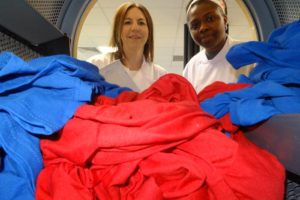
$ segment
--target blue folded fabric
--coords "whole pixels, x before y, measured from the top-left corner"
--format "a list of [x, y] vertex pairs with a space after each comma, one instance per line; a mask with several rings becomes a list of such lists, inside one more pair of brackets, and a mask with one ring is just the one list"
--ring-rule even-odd
[[221, 93], [212, 98], [206, 100], [200, 103], [200, 106], [207, 112], [213, 115], [217, 118], [223, 117], [226, 113], [230, 112], [230, 118], [233, 124], [244, 126], [247, 126], [257, 124], [257, 123], [267, 119], [274, 115], [282, 113], [300, 113], [300, 96], [293, 89], [285, 87], [281, 85], [271, 81], [265, 81], [243, 89], [230, 92]]
[[237, 69], [246, 65], [256, 63], [256, 67], [253, 69], [248, 77], [243, 75], [239, 77], [238, 83], [249, 83], [254, 85], [240, 90], [229, 92], [225, 92], [205, 101], [200, 104], [203, 109], [218, 118], [222, 117], [229, 112], [232, 123], [243, 126], [254, 125], [277, 114], [285, 114], [300, 113], [300, 24], [299, 20], [273, 30], [267, 42], [259, 42], [255, 41], [243, 43], [233, 46], [229, 51], [226, 57], [231, 64]]
[[9, 114], [4, 112], [0, 112], [0, 128], [1, 126], [0, 143], [1, 147], [5, 152], [2, 159], [2, 164], [0, 174], [1, 179], [0, 184], [0, 193], [1, 199], [34, 199], [35, 191], [35, 181], [38, 174], [42, 168], [42, 160], [41, 153], [39, 147], [39, 141], [38, 137], [31, 136], [30, 133], [25, 130], [16, 122], [12, 119]]
[[246, 126], [253, 125], [266, 119], [276, 114], [285, 113], [300, 113], [300, 96], [295, 92], [291, 89], [271, 81], [264, 81], [249, 87], [235, 91], [227, 92], [219, 94], [214, 97], [200, 103], [200, 106], [207, 112], [213, 115], [217, 118], [223, 117], [226, 113], [230, 112], [230, 118], [232, 122], [237, 125]]
[[3, 151], [1, 155], [0, 182], [0, 195], [1, 199], [34, 199], [35, 183], [37, 175], [42, 168], [42, 158], [39, 146], [39, 137], [42, 135], [50, 135], [61, 129], [72, 116], [78, 107], [83, 104], [91, 101], [94, 95], [102, 95], [116, 97], [119, 93], [131, 89], [126, 88], [122, 88], [116, 85], [108, 83], [104, 79], [99, 73], [97, 67], [87, 62], [81, 61], [65, 55], [60, 55], [36, 58], [30, 61], [26, 62], [12, 53], [8, 52], [1, 52], [0, 57], [0, 147]]
[[300, 21], [296, 21], [285, 25], [275, 30], [271, 33], [267, 42], [252, 41], [238, 44], [232, 47], [226, 55], [227, 60], [237, 69], [246, 65], [256, 63], [256, 67], [251, 72], [248, 78], [250, 82], [255, 83], [266, 80], [271, 80], [281, 84], [300, 84], [300, 69], [299, 65], [300, 61]]

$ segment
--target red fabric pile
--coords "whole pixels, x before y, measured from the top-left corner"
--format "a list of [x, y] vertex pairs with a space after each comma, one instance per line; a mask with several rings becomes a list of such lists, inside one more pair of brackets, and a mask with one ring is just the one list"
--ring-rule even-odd
[[186, 200], [199, 199], [270, 199], [274, 200], [283, 198], [284, 188], [284, 169], [274, 156], [250, 143], [240, 131], [232, 139], [222, 133], [223, 128], [221, 123], [210, 115], [202, 111], [199, 106], [197, 96], [191, 85], [183, 78], [174, 74], [168, 74], [161, 78], [149, 88], [140, 94], [133, 92], [124, 92], [115, 99], [99, 96], [93, 105], [82, 105], [77, 111], [74, 116], [54, 138], [41, 140], [41, 147], [45, 167], [38, 176], [36, 199], [46, 200], [51, 199], [90, 199], [137, 200], [182, 199]]

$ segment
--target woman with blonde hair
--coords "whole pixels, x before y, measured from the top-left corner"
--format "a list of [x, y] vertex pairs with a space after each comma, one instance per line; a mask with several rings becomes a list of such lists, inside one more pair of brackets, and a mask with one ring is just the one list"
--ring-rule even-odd
[[153, 63], [154, 51], [153, 21], [149, 12], [143, 5], [132, 2], [126, 2], [119, 6], [114, 17], [113, 28], [109, 46], [117, 50], [107, 55], [98, 55], [91, 57], [88, 61], [98, 66], [101, 75], [109, 82], [130, 88], [136, 91], [142, 91], [148, 87], [161, 76], [167, 73], [165, 69], [158, 65]]

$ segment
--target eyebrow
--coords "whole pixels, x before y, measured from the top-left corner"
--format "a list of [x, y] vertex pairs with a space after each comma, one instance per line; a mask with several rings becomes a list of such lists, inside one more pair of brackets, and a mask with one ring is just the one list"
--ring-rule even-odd
[[211, 14], [216, 15], [218, 15], [216, 11], [214, 10], [210, 10], [212, 11], [208, 11], [204, 13], [201, 17], [204, 17], [208, 15], [213, 15]]
[[[146, 19], [144, 18], [139, 18], [136, 20], [140, 21], [141, 20], [146, 21]], [[126, 17], [125, 20], [128, 19], [128, 20], [132, 20], [132, 18], [128, 17]]]

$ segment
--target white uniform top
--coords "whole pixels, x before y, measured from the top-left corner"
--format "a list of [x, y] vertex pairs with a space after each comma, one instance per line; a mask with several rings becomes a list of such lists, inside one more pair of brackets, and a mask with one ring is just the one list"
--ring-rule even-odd
[[187, 63], [185, 68], [183, 72], [183, 76], [188, 79], [195, 89], [198, 94], [204, 87], [216, 81], [221, 81], [227, 83], [236, 83], [237, 80], [240, 74], [248, 75], [253, 67], [254, 66], [246, 66], [241, 68], [237, 70], [232, 67], [225, 57], [229, 49], [234, 45], [240, 43], [240, 42], [229, 37], [221, 51], [212, 59], [208, 60], [204, 49], [192, 57], [188, 63]]
[[122, 62], [118, 59], [110, 63], [109, 64], [109, 60], [106, 56], [100, 55], [90, 57], [87, 61], [92, 63], [96, 65], [99, 69], [101, 74], [108, 82], [116, 84], [123, 87], [128, 87], [135, 91], [139, 92], [144, 90], [147, 88], [158, 79], [163, 75], [167, 74], [167, 71], [162, 67], [158, 65], [152, 63], [146, 62], [145, 58], [140, 69], [138, 70], [131, 70], [124, 66]]
[[111, 54], [99, 54], [92, 56], [86, 60], [88, 61], [86, 62], [89, 62], [95, 65], [99, 68], [99, 70], [105, 66], [111, 63], [110, 57], [109, 55]]

